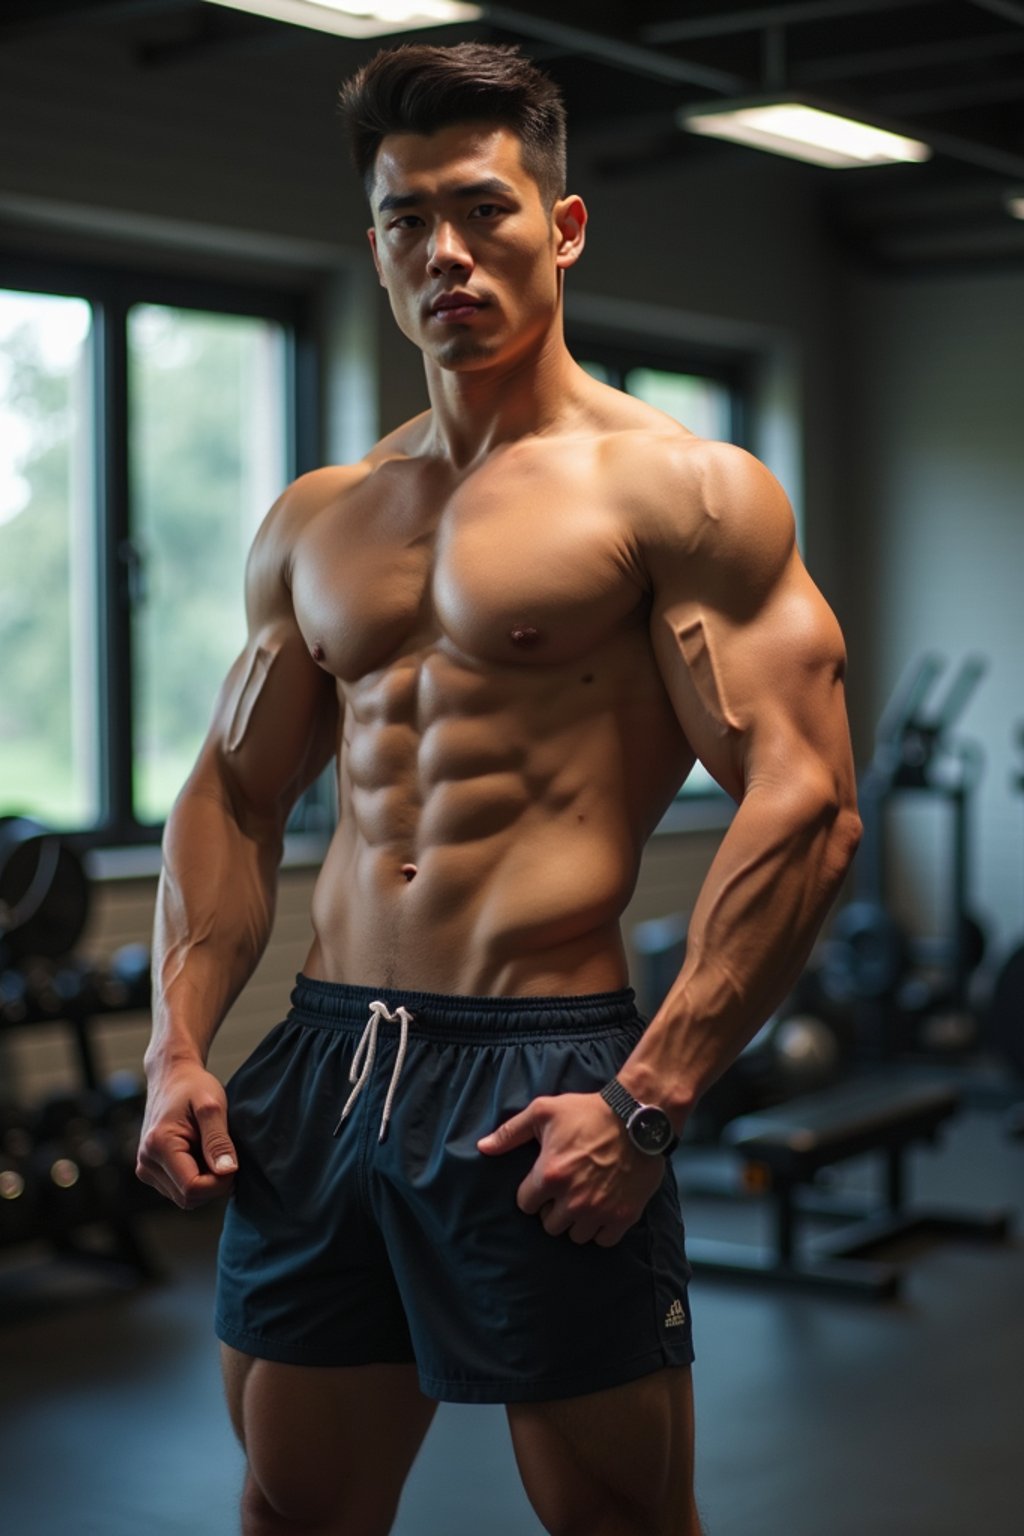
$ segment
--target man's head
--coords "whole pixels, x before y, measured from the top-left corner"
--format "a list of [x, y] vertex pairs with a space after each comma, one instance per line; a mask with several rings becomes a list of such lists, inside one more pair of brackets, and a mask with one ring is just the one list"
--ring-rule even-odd
[[566, 183], [566, 114], [558, 87], [515, 48], [472, 43], [448, 47], [409, 44], [380, 52], [341, 88], [341, 105], [348, 127], [354, 162], [372, 202], [377, 154], [384, 137], [395, 134], [429, 135], [451, 125], [473, 122], [510, 129], [520, 142], [523, 167], [535, 179], [546, 207], [564, 195]]

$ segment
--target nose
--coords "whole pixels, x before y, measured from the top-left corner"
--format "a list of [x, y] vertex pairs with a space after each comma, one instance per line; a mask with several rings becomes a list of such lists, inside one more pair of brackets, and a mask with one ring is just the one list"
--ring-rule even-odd
[[470, 251], [453, 223], [449, 221], [443, 221], [436, 226], [428, 246], [428, 268], [432, 276], [439, 276], [459, 269], [472, 270], [473, 262]]

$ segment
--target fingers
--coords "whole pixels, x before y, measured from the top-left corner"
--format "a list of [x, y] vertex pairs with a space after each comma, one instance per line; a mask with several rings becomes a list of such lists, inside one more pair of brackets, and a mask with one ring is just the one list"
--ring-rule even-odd
[[149, 1112], [152, 1116], [140, 1140], [136, 1171], [138, 1177], [182, 1209], [189, 1210], [230, 1193], [237, 1168], [237, 1155], [228, 1133], [226, 1103], [221, 1085], [204, 1073], [207, 1082], [182, 1085], [175, 1093], [164, 1096], [152, 1094]]
[[234, 1148], [228, 1133], [226, 1111], [224, 1106], [214, 1101], [204, 1101], [193, 1105], [193, 1111], [200, 1130], [202, 1153], [207, 1168], [218, 1175], [233, 1174], [237, 1169], [237, 1160]]
[[477, 1142], [478, 1150], [488, 1155], [500, 1155], [538, 1138], [546, 1115], [548, 1100], [539, 1098]]

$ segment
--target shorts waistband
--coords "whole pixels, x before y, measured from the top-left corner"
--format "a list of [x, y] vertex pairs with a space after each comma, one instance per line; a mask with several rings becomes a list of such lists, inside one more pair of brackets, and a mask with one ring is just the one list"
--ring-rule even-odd
[[405, 989], [327, 982], [299, 974], [291, 996], [292, 1016], [307, 1024], [363, 1032], [372, 1002], [380, 1000], [393, 1012], [402, 1006], [410, 1013], [409, 1035], [446, 1041], [481, 1044], [516, 1043], [532, 1038], [591, 1038], [604, 1033], [614, 1033], [639, 1021], [632, 987], [610, 992], [557, 996], [485, 996], [451, 995]]

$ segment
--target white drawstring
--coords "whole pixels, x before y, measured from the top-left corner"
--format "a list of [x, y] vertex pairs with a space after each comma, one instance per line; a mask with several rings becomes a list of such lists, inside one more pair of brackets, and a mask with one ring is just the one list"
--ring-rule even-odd
[[390, 1023], [399, 1023], [400, 1029], [395, 1061], [383, 1110], [378, 1141], [383, 1142], [387, 1131], [395, 1094], [404, 1063], [408, 1042], [408, 1029], [413, 1017], [404, 1006], [400, 1006], [393, 1014], [382, 1000], [371, 1002], [369, 1019], [356, 1048], [350, 1068], [349, 1081], [355, 1085], [345, 1104], [333, 1134], [337, 1136], [369, 1078], [375, 1058], [379, 1023], [382, 1017]]

